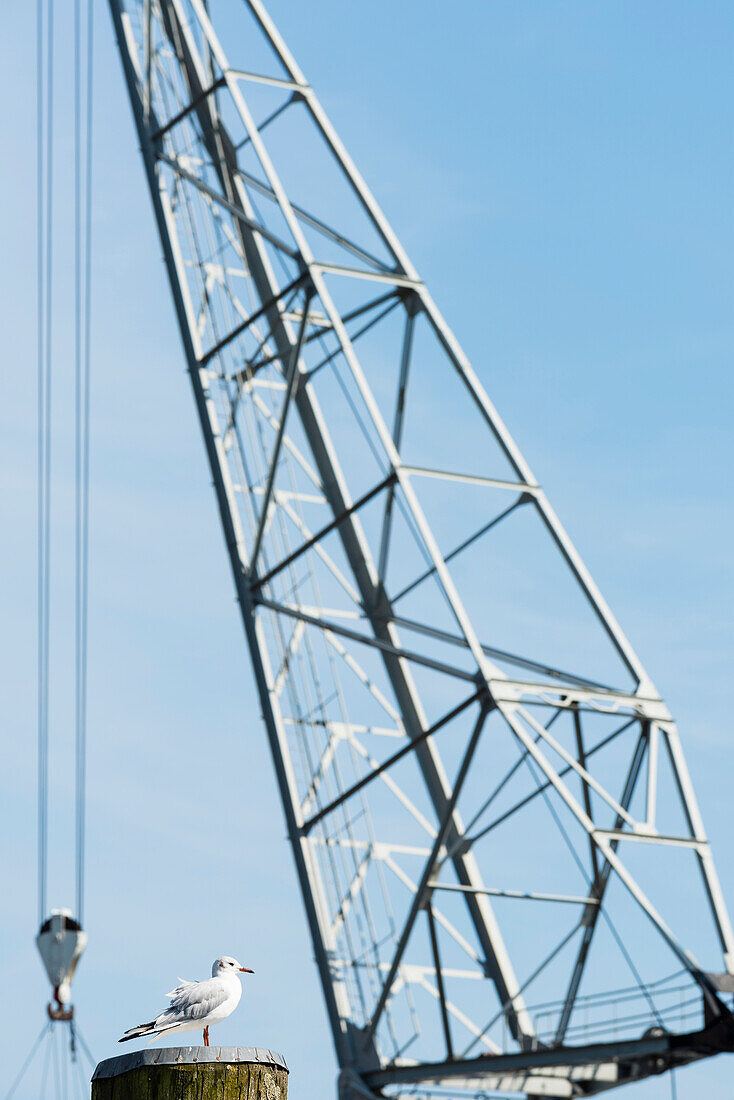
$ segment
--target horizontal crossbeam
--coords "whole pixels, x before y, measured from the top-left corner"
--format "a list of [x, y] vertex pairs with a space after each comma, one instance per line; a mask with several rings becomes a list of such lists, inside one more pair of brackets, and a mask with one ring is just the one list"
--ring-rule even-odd
[[[682, 1064], [717, 1051], [734, 1050], [734, 1022], [730, 1017], [699, 1031], [685, 1034], [648, 1034], [640, 1039], [530, 1050], [515, 1054], [481, 1055], [474, 1058], [400, 1066], [393, 1064], [379, 1070], [366, 1071], [363, 1075], [365, 1082], [374, 1087], [435, 1081], [458, 1077], [479, 1080], [489, 1074], [524, 1074], [534, 1071], [554, 1068], [589, 1067], [587, 1092], [593, 1092], [594, 1067], [605, 1064], [630, 1065], [640, 1078], [660, 1071], [659, 1058], [671, 1065]], [[649, 1066], [645, 1066], [644, 1059], [650, 1059]]]
[[[591, 695], [611, 693], [616, 697], [622, 695], [613, 688], [559, 669], [482, 643], [481, 648], [486, 655], [508, 663], [557, 678], [571, 684], [588, 689]], [[415, 620], [399, 616], [392, 616], [391, 620], [394, 624], [463, 648], [469, 648], [465, 638], [437, 628], [425, 625]], [[531, 687], [539, 691], [550, 688], [556, 693], [562, 689], [557, 685], [546, 685], [538, 684]], [[637, 697], [624, 695], [622, 698], [637, 701]], [[508, 685], [521, 682], [507, 681]], [[563, 705], [554, 702], [554, 705]]]
[[242, 80], [274, 86], [301, 92], [306, 89], [308, 85], [293, 81], [262, 74], [236, 69], [228, 69], [227, 75], [238, 80]]
[[479, 485], [487, 487], [520, 492], [534, 495], [540, 492], [540, 487], [534, 484], [487, 477], [468, 473], [416, 466], [402, 465], [401, 470], [410, 475]]
[[430, 889], [451, 892], [470, 893], [511, 899], [578, 904], [585, 906], [599, 904], [587, 896], [576, 896], [537, 892], [526, 892], [515, 890], [504, 890], [497, 888], [477, 888], [469, 887], [459, 884], [443, 883], [434, 881], [429, 883]]
[[313, 265], [313, 269], [323, 274], [329, 274], [351, 278], [386, 283], [398, 287], [414, 289], [422, 285], [420, 280], [407, 277], [401, 273], [382, 270], [364, 271], [330, 263], [317, 263]]
[[354, 641], [377, 649], [399, 659], [404, 659], [445, 674], [475, 684], [478, 679], [477, 674], [436, 660], [425, 655], [392, 645], [380, 639], [361, 634], [336, 623], [304, 612], [294, 607], [290, 607], [259, 595], [255, 594], [253, 598], [255, 605], [263, 607], [284, 615], [301, 620], [326, 632], [348, 638]]

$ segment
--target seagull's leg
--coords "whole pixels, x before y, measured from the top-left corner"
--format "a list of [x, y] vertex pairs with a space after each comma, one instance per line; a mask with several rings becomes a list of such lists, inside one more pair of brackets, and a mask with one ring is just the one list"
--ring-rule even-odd
[[209, 1040], [209, 1028], [208, 1026], [203, 1029], [203, 1034], [204, 1046], [208, 1047], [210, 1045]]

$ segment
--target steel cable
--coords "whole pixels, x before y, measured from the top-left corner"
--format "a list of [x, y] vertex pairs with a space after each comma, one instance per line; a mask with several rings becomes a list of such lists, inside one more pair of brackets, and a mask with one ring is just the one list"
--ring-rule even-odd
[[37, 713], [38, 733], [38, 891], [39, 921], [44, 920], [46, 907], [46, 878], [48, 827], [48, 746], [50, 602], [51, 461], [52, 290], [53, 242], [53, 0], [37, 0], [37, 66], [36, 81], [37, 103], [37, 376], [37, 511], [37, 585], [38, 677]]
[[37, 669], [38, 779], [38, 886], [39, 924], [43, 919], [45, 911], [45, 856], [46, 852], [45, 797], [44, 791], [46, 775], [43, 712], [43, 634], [44, 612], [43, 589], [43, 522], [44, 505], [43, 486], [44, 455], [42, 426], [44, 402], [44, 351], [43, 328], [44, 294], [43, 274], [44, 262], [44, 206], [43, 79], [43, 0], [37, 0], [36, 18], [37, 22], [36, 90], [37, 134], [37, 331], [37, 592]]
[[[90, 420], [91, 245], [93, 110], [92, 88], [93, 78], [93, 4], [87, 0], [86, 55], [82, 65], [82, 35], [81, 0], [74, 0], [75, 62], [74, 116], [75, 122], [75, 502], [76, 508], [75, 553], [75, 719], [76, 777], [76, 917], [82, 924], [84, 904], [86, 753], [88, 622]], [[82, 142], [82, 75], [86, 102], [85, 135]], [[84, 150], [84, 178], [81, 172]]]
[[82, 600], [81, 554], [83, 516], [82, 511], [82, 432], [83, 414], [82, 369], [82, 292], [81, 249], [82, 241], [81, 218], [82, 193], [81, 182], [81, 77], [81, 0], [75, 0], [74, 5], [74, 269], [75, 275], [74, 358], [75, 380], [75, 687], [76, 813], [75, 825], [76, 833], [76, 918], [82, 923], [80, 879], [80, 751], [82, 739], [80, 682], [81, 660], [81, 626]]
[[51, 1021], [47, 1021], [44, 1025], [36, 1040], [35, 1040], [25, 1061], [9, 1090], [5, 1096], [5, 1100], [10, 1100], [18, 1088], [33, 1060], [42, 1042], [49, 1032], [52, 1026]]
[[47, 1082], [53, 1046], [53, 1025], [49, 1021], [48, 1037], [48, 1041], [46, 1045], [46, 1049], [42, 1073], [39, 1095], [40, 1100], [45, 1100], [46, 1094], [46, 1082]]
[[60, 1059], [58, 1047], [59, 1043], [56, 1032], [52, 1030], [51, 1039], [53, 1070], [53, 1076], [55, 1087], [57, 1100], [61, 1100], [62, 1095], [61, 1084]]
[[[36, 59], [37, 133], [37, 604], [38, 844], [38, 898], [39, 924], [47, 917], [50, 688], [52, 404], [53, 329], [54, 43], [54, 0], [37, 0], [37, 55]], [[75, 701], [76, 782], [75, 803], [76, 893], [77, 918], [82, 922], [84, 886], [88, 580], [89, 542], [89, 495], [91, 263], [93, 19], [92, 0], [87, 0], [86, 55], [82, 63], [81, 0], [75, 0], [74, 17], [75, 79], [74, 102], [75, 136], [74, 206], [76, 451]], [[82, 140], [82, 87], [86, 97], [85, 136]]]
[[93, 1071], [96, 1066], [97, 1062], [89, 1048], [78, 1024], [76, 1022], [75, 1031], [75, 1035]]
[[61, 1100], [68, 1100], [69, 1059], [65, 1057], [65, 1053], [62, 1038], [59, 1038], [59, 1044], [61, 1048], [60, 1055], [61, 1068], [60, 1081], [60, 1096]]

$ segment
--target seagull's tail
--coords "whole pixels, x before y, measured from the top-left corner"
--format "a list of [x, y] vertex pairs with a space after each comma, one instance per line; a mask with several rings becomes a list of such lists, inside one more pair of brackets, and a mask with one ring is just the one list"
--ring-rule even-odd
[[137, 1026], [125, 1032], [122, 1038], [119, 1039], [118, 1042], [123, 1042], [156, 1033], [155, 1020], [151, 1022]]

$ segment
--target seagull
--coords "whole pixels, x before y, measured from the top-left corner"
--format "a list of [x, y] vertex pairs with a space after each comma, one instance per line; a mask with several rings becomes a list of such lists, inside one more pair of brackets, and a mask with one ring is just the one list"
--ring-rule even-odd
[[209, 1028], [229, 1016], [237, 1006], [241, 998], [242, 988], [238, 973], [255, 973], [230, 956], [222, 956], [213, 961], [211, 978], [200, 982], [191, 982], [178, 978], [180, 984], [166, 995], [172, 1000], [169, 1008], [152, 1021], [130, 1029], [117, 1041], [122, 1042], [150, 1035], [153, 1042], [158, 1036], [181, 1032], [203, 1029], [204, 1046], [209, 1046]]

